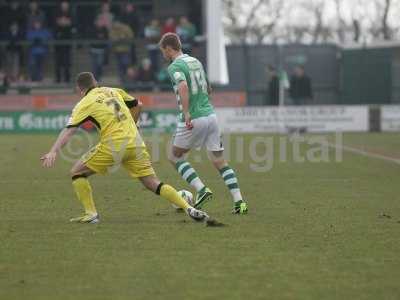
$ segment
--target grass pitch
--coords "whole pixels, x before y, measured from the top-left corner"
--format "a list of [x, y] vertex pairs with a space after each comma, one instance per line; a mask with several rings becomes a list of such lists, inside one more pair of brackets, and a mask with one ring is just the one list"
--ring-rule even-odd
[[[228, 226], [215, 228], [194, 223], [182, 214], [175, 213], [169, 204], [141, 187], [139, 183], [131, 180], [123, 170], [105, 177], [95, 176], [91, 179], [96, 203], [101, 216], [101, 223], [94, 225], [68, 224], [68, 219], [81, 213], [80, 205], [75, 199], [68, 174], [71, 163], [60, 159], [55, 169], [45, 170], [40, 167], [39, 157], [48, 150], [56, 137], [48, 135], [0, 135], [0, 299], [86, 299], [296, 299], [400, 299], [400, 186], [399, 182], [400, 164], [344, 152], [342, 162], [335, 161], [333, 150], [329, 154], [329, 162], [295, 162], [288, 145], [288, 162], [283, 162], [275, 157], [272, 169], [268, 172], [255, 173], [249, 166], [254, 162], [247, 150], [255, 136], [244, 136], [243, 163], [236, 160], [238, 151], [233, 151], [232, 166], [236, 169], [243, 194], [248, 202], [250, 211], [247, 216], [230, 215], [231, 205], [230, 196], [221, 179], [209, 162], [193, 163], [200, 176], [215, 193], [216, 199], [206, 207], [207, 212]], [[344, 144], [396, 158], [400, 156], [400, 140], [398, 134], [349, 134], [344, 137]], [[180, 189], [189, 187], [181, 180], [162, 154], [154, 166], [160, 178]], [[274, 137], [273, 154], [279, 153], [278, 137]], [[255, 147], [260, 156], [265, 146], [261, 144]], [[310, 145], [301, 145], [303, 154], [310, 149]], [[194, 160], [200, 160], [200, 156], [195, 155]]]

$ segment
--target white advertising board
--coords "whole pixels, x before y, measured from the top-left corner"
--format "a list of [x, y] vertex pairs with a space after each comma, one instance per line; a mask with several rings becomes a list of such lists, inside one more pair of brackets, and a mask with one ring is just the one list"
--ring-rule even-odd
[[400, 105], [385, 105], [381, 106], [381, 130], [384, 131], [400, 131]]
[[276, 107], [264, 107], [222, 108], [217, 108], [216, 112], [222, 132], [244, 132], [248, 133], [255, 132], [281, 132], [296, 128], [301, 128], [308, 132], [336, 132], [334, 131], [364, 132], [369, 130], [369, 111], [367, 106], [298, 106]]

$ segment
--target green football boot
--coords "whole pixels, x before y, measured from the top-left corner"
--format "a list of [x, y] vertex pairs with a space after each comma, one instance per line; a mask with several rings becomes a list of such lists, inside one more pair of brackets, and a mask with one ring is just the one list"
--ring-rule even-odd
[[242, 214], [240, 215], [246, 214], [248, 213], [248, 209], [247, 205], [243, 200], [236, 202], [232, 211], [232, 214]]
[[204, 206], [204, 204], [212, 200], [213, 198], [213, 194], [211, 190], [209, 188], [205, 187], [202, 190], [196, 194], [196, 200], [194, 206], [195, 208], [200, 209]]

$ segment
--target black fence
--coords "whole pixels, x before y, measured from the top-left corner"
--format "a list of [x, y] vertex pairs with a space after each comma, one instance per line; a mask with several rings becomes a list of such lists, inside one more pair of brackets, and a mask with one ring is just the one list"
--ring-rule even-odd
[[[293, 44], [280, 46], [274, 45], [235, 45], [227, 47], [227, 51], [230, 82], [228, 88], [246, 90], [248, 97], [248, 104], [253, 105], [268, 105], [272, 103], [269, 97], [268, 85], [271, 78], [268, 72], [268, 66], [274, 67], [279, 71], [285, 71], [290, 79], [295, 66], [303, 66], [306, 74], [311, 78], [313, 93], [313, 97], [305, 104], [371, 104], [400, 103], [400, 46], [348, 49], [344, 49], [334, 45], [297, 45]], [[285, 91], [286, 99], [290, 105], [290, 99]]]

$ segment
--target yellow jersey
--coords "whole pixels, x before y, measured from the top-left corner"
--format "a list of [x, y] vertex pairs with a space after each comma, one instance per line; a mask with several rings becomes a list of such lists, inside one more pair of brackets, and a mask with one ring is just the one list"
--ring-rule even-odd
[[100, 134], [100, 143], [107, 144], [118, 147], [123, 144], [135, 147], [144, 147], [144, 144], [139, 134], [135, 123], [130, 113], [129, 109], [137, 105], [138, 101], [123, 90], [122, 89], [105, 87], [96, 87], [89, 90], [86, 94], [76, 105], [73, 110], [70, 118], [66, 127], [77, 127], [86, 121], [90, 120], [95, 124]]

